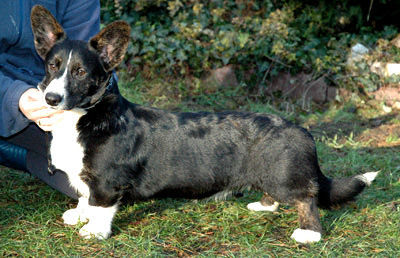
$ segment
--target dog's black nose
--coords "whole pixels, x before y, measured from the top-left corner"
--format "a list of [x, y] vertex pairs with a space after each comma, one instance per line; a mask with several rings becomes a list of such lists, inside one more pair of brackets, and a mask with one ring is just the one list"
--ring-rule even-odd
[[56, 93], [48, 92], [47, 94], [46, 92], [45, 98], [46, 102], [51, 106], [57, 106], [62, 100], [62, 96]]

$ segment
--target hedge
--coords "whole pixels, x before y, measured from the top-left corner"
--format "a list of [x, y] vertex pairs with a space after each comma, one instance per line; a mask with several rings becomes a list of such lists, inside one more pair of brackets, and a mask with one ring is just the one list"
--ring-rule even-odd
[[[199, 77], [205, 72], [228, 64], [235, 65], [239, 74], [253, 72], [252, 82], [258, 82], [264, 77], [272, 77], [283, 70], [294, 72], [302, 71], [313, 72], [316, 77], [324, 75], [334, 84], [340, 86], [360, 87], [357, 76], [365, 72], [362, 68], [357, 67], [349, 76], [347, 61], [350, 47], [359, 42], [373, 49], [379, 39], [387, 41], [397, 35], [399, 29], [392, 25], [383, 23], [374, 27], [368, 19], [371, 12], [369, 0], [362, 4], [357, 1], [330, 0], [320, 1], [237, 0], [216, 0], [204, 1], [182, 0], [134, 0], [120, 1], [102, 0], [102, 21], [107, 23], [117, 19], [123, 19], [132, 25], [132, 41], [125, 64], [128, 71], [134, 73], [140, 71], [152, 76], [162, 73], [183, 76], [191, 75]], [[377, 79], [373, 77], [364, 79], [363, 87], [376, 88]], [[386, 0], [374, 0], [385, 8]]]

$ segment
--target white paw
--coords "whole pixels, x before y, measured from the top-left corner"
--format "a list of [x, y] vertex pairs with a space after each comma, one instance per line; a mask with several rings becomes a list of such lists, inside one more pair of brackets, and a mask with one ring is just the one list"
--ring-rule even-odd
[[302, 243], [304, 244], [317, 242], [321, 240], [321, 233], [315, 231], [302, 229], [299, 228], [295, 230], [291, 236], [291, 238], [300, 243]]
[[99, 224], [89, 222], [89, 223], [82, 227], [80, 231], [79, 232], [80, 235], [86, 239], [95, 238], [99, 239], [100, 240], [107, 239], [111, 234], [111, 228], [108, 228], [103, 226], [99, 226]]
[[67, 210], [66, 213], [65, 211], [62, 217], [65, 224], [71, 225], [75, 225], [79, 223], [80, 222], [86, 222], [87, 220], [88, 219], [84, 216], [83, 215], [81, 210], [76, 208], [74, 209]]
[[279, 206], [279, 203], [277, 202], [273, 202], [275, 203], [269, 206], [265, 206], [263, 205], [259, 202], [252, 202], [254, 203], [249, 203], [247, 206], [248, 209], [254, 211], [268, 211], [273, 212], [277, 210]]

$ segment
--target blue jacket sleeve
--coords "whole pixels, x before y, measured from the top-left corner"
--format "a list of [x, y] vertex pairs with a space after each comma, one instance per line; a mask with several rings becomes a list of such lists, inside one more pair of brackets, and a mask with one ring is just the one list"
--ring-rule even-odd
[[14, 80], [6, 76], [0, 72], [0, 101], [1, 105], [0, 116], [0, 136], [7, 137], [14, 134], [18, 132], [24, 128], [29, 124], [29, 120], [20, 112], [19, 107], [19, 100], [21, 96], [24, 92], [30, 88], [34, 88], [34, 86], [28, 84], [22, 81], [18, 80]]

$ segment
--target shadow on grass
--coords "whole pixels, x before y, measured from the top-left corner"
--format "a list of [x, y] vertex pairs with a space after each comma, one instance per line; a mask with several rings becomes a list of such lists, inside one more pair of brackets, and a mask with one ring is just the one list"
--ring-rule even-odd
[[310, 126], [309, 131], [317, 138], [322, 136], [331, 137], [335, 137], [337, 134], [343, 137], [352, 134], [355, 136], [361, 135], [365, 130], [375, 129], [380, 127], [386, 123], [386, 122], [399, 117], [399, 114], [388, 114], [381, 116], [377, 117], [368, 119], [364, 119], [356, 117], [354, 119], [344, 120], [334, 117], [331, 122], [321, 122], [316, 125]]

